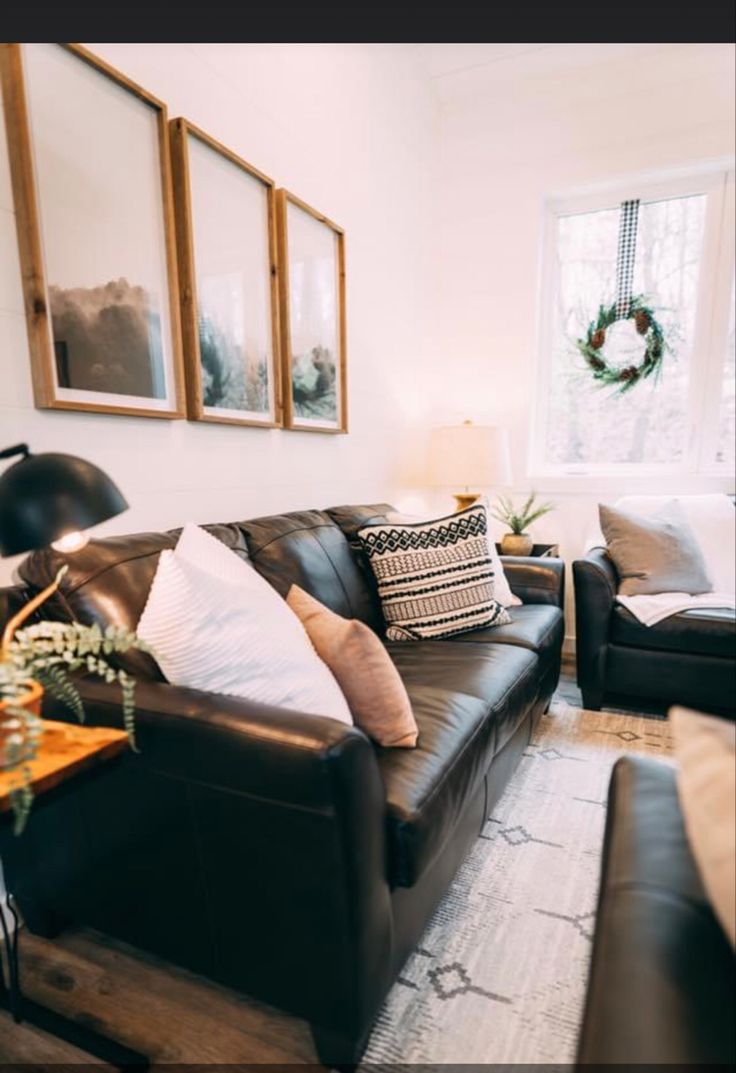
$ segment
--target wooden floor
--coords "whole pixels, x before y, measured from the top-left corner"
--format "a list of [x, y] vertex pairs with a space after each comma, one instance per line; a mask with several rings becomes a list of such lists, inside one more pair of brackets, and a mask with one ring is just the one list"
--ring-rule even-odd
[[[63, 1014], [95, 1026], [103, 1034], [150, 1057], [154, 1067], [171, 1063], [274, 1064], [315, 1064], [317, 1060], [307, 1024], [92, 931], [71, 930], [52, 942], [22, 932], [20, 943], [22, 982], [26, 995]], [[9, 1016], [0, 1010], [0, 1065], [19, 1064], [45, 1065], [91, 1063], [96, 1060], [38, 1030], [14, 1024]], [[569, 703], [580, 703], [572, 667], [565, 666], [559, 691]]]
[[[71, 930], [52, 942], [24, 933], [21, 937], [21, 967], [24, 992], [39, 1003], [93, 1026], [103, 1034], [150, 1057], [153, 1064], [186, 1063], [270, 1064], [317, 1063], [307, 1024], [92, 931]], [[55, 1064], [90, 1063], [96, 1060], [38, 1030], [13, 1024], [8, 1014], [0, 1013], [0, 1066], [9, 1063]]]

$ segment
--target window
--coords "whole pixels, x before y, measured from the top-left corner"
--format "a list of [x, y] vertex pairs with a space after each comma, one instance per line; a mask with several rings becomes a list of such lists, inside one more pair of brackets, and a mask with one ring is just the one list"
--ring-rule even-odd
[[[668, 183], [609, 191], [605, 194], [550, 205], [547, 223], [540, 347], [540, 370], [532, 468], [537, 473], [642, 472], [646, 469], [676, 472], [727, 472], [734, 467], [734, 398], [733, 173], [713, 172]], [[655, 309], [671, 349], [665, 354], [660, 377], [643, 381], [623, 396], [594, 382], [574, 341], [584, 335], [599, 306], [614, 301], [620, 201], [633, 197], [640, 198], [633, 294], [643, 293]], [[616, 364], [640, 364], [643, 345], [631, 322], [620, 321], [607, 332], [605, 359]]]
[[718, 464], [727, 465], [732, 471], [735, 467], [736, 445], [736, 326], [735, 322], [736, 288], [732, 285], [731, 294], [729, 325], [724, 369], [716, 460]]

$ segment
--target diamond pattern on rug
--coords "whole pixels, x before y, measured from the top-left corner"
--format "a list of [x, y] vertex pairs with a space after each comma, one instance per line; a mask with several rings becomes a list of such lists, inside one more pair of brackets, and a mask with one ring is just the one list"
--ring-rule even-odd
[[[553, 912], [549, 910], [536, 909], [536, 912], [551, 917], [566, 921], [573, 925], [582, 936], [592, 942], [595, 917], [595, 911], [591, 911], [587, 913], [572, 916]], [[587, 925], [582, 924], [585, 921], [589, 921]]]
[[668, 763], [672, 745], [667, 721], [619, 712], [589, 712], [573, 705], [558, 692], [547, 715], [543, 717], [508, 786], [425, 931], [420, 948], [410, 958], [380, 1012], [364, 1057], [366, 1066], [378, 1063], [517, 1063], [566, 1065], [574, 1061], [590, 959], [610, 771], [616, 759], [626, 752], [653, 756]]
[[465, 968], [459, 962], [453, 962], [452, 964], [430, 970], [428, 977], [436, 995], [443, 1001], [457, 996], [471, 993], [480, 995], [486, 998], [505, 1003], [512, 1001], [507, 998], [488, 991], [473, 984]]
[[[561, 844], [542, 839], [537, 838], [531, 834], [523, 827], [518, 825], [513, 827], [503, 827], [497, 835], [493, 835], [482, 833], [479, 837], [486, 840], [491, 841], [496, 837], [502, 837], [509, 845], [518, 846], [530, 842], [536, 842], [542, 844], [561, 848]], [[491, 817], [489, 823], [498, 823], [500, 822]]]

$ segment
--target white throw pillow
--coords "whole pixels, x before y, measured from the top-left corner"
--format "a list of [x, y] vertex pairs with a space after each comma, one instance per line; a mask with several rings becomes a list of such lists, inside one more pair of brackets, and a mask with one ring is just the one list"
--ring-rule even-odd
[[[495, 543], [489, 533], [488, 541], [489, 555], [494, 576], [493, 586], [495, 599], [505, 608], [522, 605], [522, 601], [512, 592], [504, 572], [503, 565], [497, 551]], [[386, 515], [387, 521], [392, 524], [409, 524], [434, 521], [438, 515], [416, 516], [395, 511]]]
[[647, 516], [656, 512], [666, 503], [676, 498], [688, 520], [704, 556], [708, 573], [716, 593], [733, 594], [736, 589], [736, 510], [730, 498], [722, 493], [674, 496], [650, 495], [636, 495], [624, 496], [615, 502], [616, 507]]
[[249, 564], [208, 533], [193, 524], [186, 525], [174, 551], [162, 552], [146, 606], [137, 628], [138, 635], [151, 646], [164, 676], [173, 684], [242, 698], [306, 713], [324, 715], [352, 725], [349, 707], [332, 673], [318, 657], [300, 621], [274, 589]]

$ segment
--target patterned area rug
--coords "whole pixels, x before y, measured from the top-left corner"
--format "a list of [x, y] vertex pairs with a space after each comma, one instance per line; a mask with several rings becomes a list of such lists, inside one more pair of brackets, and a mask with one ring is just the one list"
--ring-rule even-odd
[[613, 762], [626, 752], [668, 759], [671, 749], [669, 726], [664, 719], [613, 712], [589, 712], [576, 707], [558, 693], [538, 728], [501, 800], [426, 930], [421, 943], [389, 995], [375, 1027], [364, 1058], [364, 1063], [523, 1063], [568, 1065], [574, 1058], [586, 986], [598, 886], [607, 790]]

